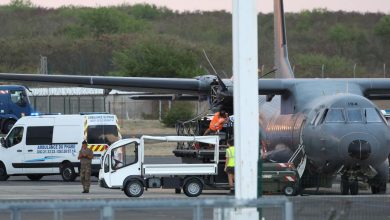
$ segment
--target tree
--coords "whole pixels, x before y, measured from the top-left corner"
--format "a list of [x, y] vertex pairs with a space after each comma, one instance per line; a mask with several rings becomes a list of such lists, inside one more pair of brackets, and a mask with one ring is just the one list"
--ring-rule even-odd
[[100, 36], [104, 34], [110, 34], [130, 32], [136, 32], [141, 30], [146, 29], [147, 25], [146, 22], [141, 21], [131, 17], [120, 11], [114, 8], [99, 8], [88, 11], [81, 16], [81, 26], [89, 29], [96, 37]]
[[177, 122], [180, 121], [186, 121], [191, 119], [194, 117], [193, 106], [188, 104], [189, 103], [174, 103], [174, 104], [167, 114], [165, 116], [162, 121], [167, 127], [174, 127]]
[[375, 25], [374, 29], [374, 33], [383, 40], [383, 42], [389, 43], [390, 41], [390, 16], [385, 16], [381, 18], [379, 22]]
[[353, 31], [345, 26], [346, 25], [339, 24], [337, 24], [329, 28], [328, 33], [329, 39], [335, 42], [337, 46], [340, 50], [341, 55], [344, 55], [345, 49], [347, 46], [351, 44], [351, 43], [354, 39], [355, 35]]
[[151, 37], [141, 40], [136, 44], [131, 45], [130, 47], [118, 52], [114, 53], [113, 60], [114, 67], [116, 71], [112, 74], [124, 76], [138, 76], [161, 77], [191, 77], [199, 75], [203, 73], [203, 71], [199, 66], [199, 61], [198, 54], [202, 54], [197, 49], [192, 47], [188, 44], [174, 38], [165, 38], [161, 36], [159, 37]]
[[29, 0], [11, 0], [9, 6], [13, 8], [30, 8], [34, 6], [32, 2]]

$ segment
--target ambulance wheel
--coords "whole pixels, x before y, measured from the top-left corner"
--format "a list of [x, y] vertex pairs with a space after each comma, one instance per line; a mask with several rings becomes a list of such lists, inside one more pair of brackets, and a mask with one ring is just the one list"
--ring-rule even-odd
[[7, 175], [6, 169], [4, 165], [2, 163], [0, 166], [0, 181], [6, 181], [9, 177], [9, 175]]
[[28, 178], [32, 181], [36, 181], [40, 180], [43, 176], [44, 175], [27, 175]]
[[296, 188], [292, 186], [287, 186], [285, 187], [284, 187], [283, 191], [284, 195], [289, 196], [295, 196], [297, 192]]
[[124, 193], [129, 197], [139, 197], [143, 194], [144, 190], [144, 186], [143, 185], [140, 181], [136, 180], [132, 180], [128, 182], [127, 182], [124, 188]]
[[3, 125], [1, 130], [3, 134], [7, 134], [11, 129], [14, 125], [16, 121], [12, 119], [8, 120], [3, 124]]
[[73, 165], [70, 163], [65, 163], [60, 166], [60, 173], [62, 177], [63, 181], [67, 182], [71, 182], [75, 180], [77, 176], [74, 169]]
[[203, 188], [203, 185], [201, 181], [195, 178], [192, 178], [187, 181], [186, 182], [183, 188], [184, 194], [189, 197], [195, 197], [199, 196], [202, 192]]

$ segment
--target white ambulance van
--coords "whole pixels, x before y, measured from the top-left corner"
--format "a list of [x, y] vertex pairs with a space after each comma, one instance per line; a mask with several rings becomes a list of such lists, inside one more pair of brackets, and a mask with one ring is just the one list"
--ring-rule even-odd
[[100, 168], [100, 158], [111, 143], [113, 143], [121, 138], [116, 116], [111, 114], [81, 114], [77, 115], [51, 115], [25, 116], [18, 120], [5, 138], [1, 138], [0, 157], [0, 181], [7, 180], [10, 175], [25, 175], [32, 180], [40, 180], [43, 176], [61, 174], [64, 181], [74, 181], [79, 171], [80, 163], [78, 159], [78, 155], [83, 140], [87, 140], [89, 149], [93, 150], [94, 156], [92, 163], [92, 175], [97, 176]]

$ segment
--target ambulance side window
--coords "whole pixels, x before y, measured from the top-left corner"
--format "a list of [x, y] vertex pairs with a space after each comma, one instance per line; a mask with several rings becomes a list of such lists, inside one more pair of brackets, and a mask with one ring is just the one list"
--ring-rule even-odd
[[11, 147], [15, 145], [20, 143], [22, 141], [24, 128], [22, 127], [15, 127], [15, 129], [14, 127], [8, 136], [7, 135], [6, 141], [6, 145], [7, 147]]
[[131, 143], [127, 144], [117, 148], [113, 149], [111, 153], [111, 157], [112, 169], [114, 170], [133, 164], [137, 162], [138, 161], [137, 150], [138, 145], [135, 141]]
[[53, 126], [35, 126], [33, 127], [29, 127], [27, 128], [26, 141], [26, 145], [47, 145], [52, 144], [53, 130]]

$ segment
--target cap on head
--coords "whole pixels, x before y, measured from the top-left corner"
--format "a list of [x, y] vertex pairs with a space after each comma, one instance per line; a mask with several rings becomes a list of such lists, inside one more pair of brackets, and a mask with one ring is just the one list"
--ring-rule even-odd
[[82, 145], [87, 144], [88, 144], [87, 141], [84, 140], [82, 143]]

